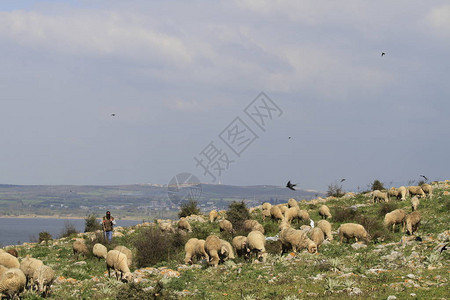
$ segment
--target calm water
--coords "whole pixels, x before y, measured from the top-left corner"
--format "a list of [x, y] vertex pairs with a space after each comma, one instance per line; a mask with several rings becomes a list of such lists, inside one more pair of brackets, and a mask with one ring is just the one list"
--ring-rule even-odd
[[[58, 238], [65, 226], [65, 222], [71, 222], [79, 232], [84, 232], [85, 223], [84, 219], [60, 219], [28, 218], [0, 218], [0, 246], [13, 245], [21, 244], [25, 242], [29, 242], [34, 239], [37, 240], [40, 232], [46, 231], [50, 233], [53, 238]], [[143, 221], [121, 220], [117, 220], [117, 226], [132, 226], [142, 222]]]

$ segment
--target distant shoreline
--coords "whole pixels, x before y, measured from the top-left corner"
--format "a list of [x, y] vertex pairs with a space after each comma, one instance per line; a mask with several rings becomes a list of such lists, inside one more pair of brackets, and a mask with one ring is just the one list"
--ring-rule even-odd
[[[78, 216], [74, 216], [54, 215], [38, 215], [30, 214], [28, 215], [20, 215], [16, 216], [0, 215], [0, 218], [27, 218], [34, 219], [32, 218], [41, 219], [85, 219], [85, 217]], [[117, 220], [121, 220], [138, 221], [146, 220], [149, 218], [141, 217], [116, 217]], [[101, 220], [101, 216], [97, 218]]]

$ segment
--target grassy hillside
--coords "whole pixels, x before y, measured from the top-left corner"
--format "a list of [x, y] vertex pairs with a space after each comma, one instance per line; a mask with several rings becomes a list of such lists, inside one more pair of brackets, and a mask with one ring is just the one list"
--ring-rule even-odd
[[[134, 250], [135, 256], [131, 270], [136, 278], [134, 283], [123, 283], [107, 277], [105, 262], [89, 256], [78, 260], [73, 256], [71, 246], [74, 236], [52, 241], [47, 244], [27, 244], [17, 247], [20, 257], [30, 254], [54, 268], [58, 277], [54, 284], [50, 299], [152, 299], [156, 297], [163, 299], [299, 299], [307, 298], [358, 299], [387, 299], [389, 295], [400, 299], [450, 299], [449, 285], [449, 250], [440, 253], [435, 247], [450, 240], [450, 198], [448, 181], [434, 185], [433, 199], [422, 199], [418, 209], [422, 216], [422, 221], [417, 233], [411, 237], [398, 232], [391, 233], [382, 224], [385, 213], [400, 207], [410, 214], [411, 210], [410, 197], [405, 201], [395, 201], [373, 204], [370, 198], [363, 195], [299, 202], [300, 209], [307, 209], [312, 220], [319, 221], [318, 209], [324, 202], [330, 207], [333, 217], [330, 221], [335, 232], [341, 223], [355, 222], [363, 224], [374, 239], [367, 246], [357, 243], [341, 243], [334, 231], [334, 240], [321, 246], [318, 254], [310, 254], [305, 251], [280, 256], [281, 243], [268, 241], [266, 248], [270, 254], [265, 263], [247, 262], [240, 258], [226, 262], [215, 268], [201, 264], [187, 265], [183, 264], [185, 241], [191, 237], [204, 238], [213, 233], [231, 242], [232, 235], [225, 233], [220, 233], [218, 223], [191, 222], [194, 231], [188, 235], [176, 234], [165, 235], [151, 226], [137, 226], [133, 228], [120, 228], [116, 230], [121, 237], [116, 237], [109, 249], [117, 245], [124, 245]], [[275, 236], [278, 232], [278, 224], [271, 220], [262, 221], [261, 212], [256, 209], [252, 216], [265, 226], [266, 236]], [[22, 294], [23, 299], [39, 299], [35, 292], [27, 291]], [[95, 233], [80, 234], [93, 246]]]

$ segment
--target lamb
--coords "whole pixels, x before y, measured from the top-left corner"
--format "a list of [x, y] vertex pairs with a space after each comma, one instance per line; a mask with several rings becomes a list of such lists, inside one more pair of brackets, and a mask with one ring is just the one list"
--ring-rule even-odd
[[20, 269], [22, 270], [26, 277], [27, 281], [27, 285], [30, 284], [30, 286], [33, 282], [33, 277], [34, 273], [39, 267], [43, 265], [43, 263], [41, 260], [30, 257], [30, 255], [27, 255], [22, 261], [20, 264]]
[[127, 258], [128, 266], [129, 268], [132, 265], [133, 255], [131, 250], [124, 246], [119, 245], [114, 248], [114, 250], [116, 250], [120, 252], [125, 254]]
[[400, 198], [401, 196], [401, 201], [406, 200], [406, 196], [408, 191], [407, 190], [405, 186], [401, 186], [396, 190], [398, 191], [397, 200], [399, 196]]
[[126, 281], [130, 282], [132, 279], [132, 275], [128, 266], [127, 258], [125, 254], [117, 250], [111, 250], [107, 253], [106, 260], [106, 266], [108, 271], [108, 275], [110, 278], [110, 270], [113, 269], [115, 270], [117, 280], [119, 280], [119, 271], [120, 273], [120, 279]]
[[105, 260], [106, 256], [107, 252], [108, 252], [106, 247], [103, 245], [99, 243], [96, 243], [93, 247], [93, 255], [98, 258], [99, 262], [101, 258], [104, 258]]
[[37, 288], [38, 292], [42, 294], [45, 298], [47, 296], [50, 291], [50, 287], [52, 284], [55, 278], [55, 274], [52, 268], [48, 266], [44, 265], [42, 265], [37, 269], [36, 269], [33, 275], [34, 283]]
[[266, 243], [265, 236], [259, 231], [254, 230], [250, 232], [247, 237], [247, 244], [249, 249], [251, 253], [255, 253], [258, 260], [262, 262], [265, 262], [267, 257], [267, 253], [265, 247]]
[[271, 217], [276, 220], [283, 220], [284, 217], [279, 207], [277, 206], [272, 206], [272, 208], [270, 210]]
[[187, 265], [187, 263], [193, 264], [193, 259], [194, 257], [202, 259], [205, 258], [208, 262], [209, 258], [209, 257], [205, 250], [205, 240], [200, 240], [196, 238], [190, 238], [185, 245], [185, 251], [186, 253], [184, 261]]
[[401, 209], [397, 209], [393, 211], [386, 214], [384, 220], [384, 224], [388, 229], [391, 225], [392, 226], [392, 230], [395, 231], [395, 225], [398, 224], [404, 224], [405, 219], [406, 215], [405, 211]]
[[235, 229], [234, 231], [232, 224], [229, 220], [224, 219], [226, 220], [221, 220], [219, 223], [219, 227], [221, 232], [223, 231], [231, 233], [235, 233]]
[[11, 299], [15, 299], [25, 288], [26, 282], [26, 278], [24, 273], [20, 269], [16, 268], [10, 268], [3, 273], [0, 278], [0, 295], [5, 294]]
[[296, 200], [292, 198], [291, 197], [288, 201], [288, 207], [290, 208], [294, 207], [298, 207], [298, 204]]
[[410, 195], [413, 196], [424, 197], [426, 196], [424, 192], [420, 186], [409, 186], [408, 189]]
[[326, 237], [326, 239], [330, 241], [333, 240], [332, 232], [332, 227], [330, 223], [328, 221], [324, 220], [320, 220], [317, 224], [317, 227], [321, 229], [324, 233]]
[[76, 239], [73, 244], [72, 246], [73, 250], [73, 254], [75, 255], [77, 260], [78, 260], [80, 254], [84, 255], [85, 259], [89, 253], [89, 252], [88, 248], [83, 239]]
[[262, 209], [265, 210], [269, 210], [269, 212], [272, 207], [272, 205], [270, 203], [266, 202], [262, 204]]
[[429, 184], [425, 183], [421, 185], [421, 187], [425, 195], [428, 195], [429, 198], [432, 199], [432, 186]]
[[216, 210], [211, 210], [209, 214], [209, 220], [212, 224], [218, 217], [218, 214]]
[[288, 251], [286, 250], [292, 249], [293, 253], [306, 248], [308, 252], [313, 253], [317, 252], [317, 245], [313, 241], [309, 239], [304, 231], [300, 230], [296, 230], [292, 228], [288, 228], [281, 231], [279, 235], [279, 239], [282, 244], [282, 249], [281, 256]]
[[417, 211], [415, 211], [406, 216], [405, 221], [406, 228], [406, 232], [411, 235], [415, 233], [413, 232], [416, 232], [421, 221], [421, 216], [419, 212]]
[[411, 198], [411, 205], [412, 211], [416, 211], [420, 203], [420, 201], [417, 196], [413, 196], [415, 197]]
[[187, 220], [186, 218], [180, 218], [179, 222], [178, 223], [178, 229], [185, 230], [189, 231], [187, 232], [192, 232], [192, 230], [191, 226]]
[[218, 265], [220, 260], [219, 255], [220, 250], [221, 252], [221, 242], [219, 238], [215, 235], [211, 235], [206, 238], [205, 245], [205, 250], [208, 255], [209, 255], [209, 265], [213, 266], [217, 266]]
[[332, 216], [330, 212], [330, 210], [327, 205], [322, 205], [319, 209], [319, 214], [322, 218], [322, 219], [326, 218], [324, 219], [332, 218]]
[[373, 192], [373, 201], [374, 203], [383, 201], [385, 202], [389, 202], [389, 198], [387, 193], [379, 191], [380, 190], [376, 190], [374, 191]]
[[219, 253], [219, 257], [221, 262], [223, 262], [229, 259], [233, 259], [235, 258], [233, 248], [229, 242], [221, 239], [220, 241], [221, 243], [221, 249]]
[[256, 220], [245, 220], [243, 223], [243, 227], [244, 231], [248, 232], [256, 230], [259, 231], [264, 234], [264, 229], [262, 225]]
[[346, 223], [341, 225], [338, 229], [338, 233], [340, 237], [340, 241], [342, 244], [344, 236], [349, 243], [349, 239], [354, 238], [358, 243], [358, 239], [361, 239], [368, 243], [370, 242], [370, 236], [362, 225], [353, 223]]
[[233, 238], [232, 243], [233, 247], [235, 250], [237, 255], [240, 256], [244, 256], [247, 260], [248, 256], [249, 258], [250, 250], [247, 245], [247, 237], [243, 236], [237, 236]]
[[0, 265], [2, 265], [7, 268], [19, 268], [20, 266], [20, 264], [17, 258], [10, 254], [6, 252], [0, 252]]
[[312, 229], [310, 233], [310, 239], [316, 244], [317, 248], [317, 250], [319, 250], [319, 246], [323, 243], [324, 239], [324, 232], [318, 227], [316, 227]]

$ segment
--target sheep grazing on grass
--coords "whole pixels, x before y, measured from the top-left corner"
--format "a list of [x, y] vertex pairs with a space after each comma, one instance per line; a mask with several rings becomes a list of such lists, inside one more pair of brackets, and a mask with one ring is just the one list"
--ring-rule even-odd
[[55, 274], [52, 268], [48, 266], [44, 265], [42, 265], [37, 269], [36, 269], [33, 275], [34, 283], [38, 292], [45, 297], [49, 294], [50, 290], [50, 288], [55, 278]]
[[89, 253], [89, 251], [87, 246], [85, 243], [84, 239], [76, 239], [72, 245], [73, 253], [76, 257], [77, 261], [78, 259], [80, 254], [84, 256], [86, 258]]
[[358, 240], [363, 240], [367, 243], [371, 242], [370, 241], [370, 236], [362, 225], [353, 223], [347, 223], [343, 224], [339, 227], [338, 232], [340, 239], [340, 241], [342, 244], [344, 236], [346, 239], [348, 243], [350, 239], [355, 238], [356, 242], [358, 242]]
[[417, 196], [413, 196], [415, 197], [411, 198], [411, 205], [412, 211], [416, 211], [420, 203], [420, 201]]
[[211, 235], [206, 238], [205, 245], [205, 250], [209, 256], [209, 265], [213, 266], [217, 266], [218, 265], [220, 260], [219, 253], [221, 250], [221, 242], [219, 238], [215, 235]]
[[183, 230], [187, 230], [188, 232], [192, 232], [192, 230], [191, 226], [186, 218], [182, 217], [178, 222], [178, 229]]
[[285, 220], [290, 223], [295, 220], [297, 220], [297, 224], [301, 218], [300, 214], [300, 210], [297, 206], [295, 207], [291, 207], [285, 212], [284, 216], [284, 220]]
[[3, 273], [0, 277], [0, 295], [2, 294], [7, 295], [10, 299], [14, 299], [19, 298], [19, 294], [25, 289], [26, 283], [26, 279], [25, 275], [21, 269], [15, 268], [10, 268]]
[[267, 257], [267, 253], [265, 247], [266, 243], [265, 236], [259, 231], [252, 231], [248, 234], [247, 239], [247, 244], [249, 249], [252, 254], [255, 254], [257, 259], [262, 262], [265, 262]]
[[20, 269], [22, 270], [26, 277], [27, 281], [27, 285], [31, 284], [34, 282], [33, 277], [34, 273], [39, 267], [43, 265], [43, 263], [41, 260], [30, 257], [30, 255], [28, 255], [21, 261], [20, 265]]
[[221, 239], [220, 241], [221, 243], [221, 249], [219, 253], [219, 257], [221, 262], [224, 262], [229, 259], [235, 259], [233, 248], [229, 242]]
[[278, 204], [277, 206], [280, 210], [283, 215], [285, 214], [285, 213], [288, 209], [288, 207], [286, 205], [282, 204]]
[[298, 204], [296, 200], [292, 198], [291, 197], [288, 201], [288, 207], [290, 208], [294, 207], [298, 207]]
[[406, 200], [406, 197], [408, 192], [406, 187], [404, 186], [400, 186], [397, 190], [398, 193], [397, 198], [397, 200], [400, 196], [401, 201]]
[[272, 205], [270, 203], [266, 202], [262, 204], [262, 210], [269, 210], [269, 212], [272, 207]]
[[191, 238], [186, 242], [185, 247], [185, 252], [186, 252], [184, 261], [186, 264], [189, 263], [191, 264], [194, 263], [193, 258], [200, 259], [204, 259], [209, 260], [209, 255], [206, 253], [205, 248], [205, 240], [201, 240], [196, 238]]
[[266, 209], [263, 209], [262, 212], [262, 218], [264, 221], [267, 217], [271, 217], [271, 215], [270, 210]]
[[247, 242], [247, 237], [245, 236], [237, 236], [233, 238], [232, 243], [233, 247], [235, 250], [237, 255], [240, 256], [244, 256], [245, 259], [249, 258], [250, 250], [248, 247]]
[[387, 192], [389, 199], [394, 198], [396, 198], [397, 199], [399, 194], [398, 190], [394, 187], [391, 187]]
[[419, 212], [417, 211], [415, 211], [406, 216], [405, 221], [406, 233], [410, 234], [411, 236], [415, 232], [417, 231], [421, 221], [421, 216]]
[[389, 202], [389, 198], [387, 193], [386, 192], [382, 192], [378, 190], [374, 190], [372, 196], [373, 194], [373, 203], [382, 202], [382, 201], [387, 202]]
[[296, 230], [292, 228], [288, 228], [281, 231], [279, 235], [279, 239], [282, 244], [282, 250], [281, 255], [282, 255], [292, 248], [293, 253], [306, 248], [308, 252], [313, 253], [317, 252], [317, 245], [313, 241], [309, 239], [304, 231], [300, 230]]
[[270, 212], [272, 219], [279, 220], [283, 220], [284, 217], [279, 207], [277, 206], [272, 206], [272, 209], [271, 207]]
[[279, 225], [279, 231], [282, 231], [284, 229], [289, 228], [291, 227], [289, 222], [285, 219], [283, 219]]
[[308, 212], [306, 211], [308, 210], [298, 210], [298, 214], [300, 219], [301, 220], [305, 222], [310, 222], [310, 220], [311, 220]]
[[133, 257], [132, 251], [126, 247], [121, 245], [114, 247], [114, 250], [116, 250], [120, 252], [125, 254], [127, 258], [128, 266], [130, 267], [132, 265]]
[[431, 200], [432, 198], [432, 186], [429, 184], [425, 183], [421, 185], [421, 187], [425, 195], [428, 196]]
[[101, 258], [105, 259], [106, 257], [107, 252], [108, 252], [106, 247], [103, 245], [99, 243], [96, 243], [93, 247], [93, 255], [98, 258], [99, 262]]
[[218, 217], [218, 212], [215, 210], [211, 210], [209, 213], [209, 220], [212, 224]]
[[310, 239], [315, 243], [317, 247], [317, 251], [318, 251], [320, 246], [323, 242], [325, 237], [324, 234], [324, 232], [318, 227], [314, 227], [310, 232]]
[[410, 195], [413, 196], [424, 197], [426, 196], [424, 192], [420, 186], [409, 186], [408, 189]]
[[320, 220], [317, 224], [316, 227], [320, 228], [324, 233], [326, 237], [326, 239], [330, 241], [333, 240], [332, 231], [332, 227], [330, 223], [328, 221], [324, 220]]
[[243, 223], [243, 228], [245, 232], [248, 232], [256, 230], [259, 231], [264, 234], [264, 229], [262, 225], [256, 220], [245, 220]]
[[393, 211], [386, 214], [384, 220], [384, 225], [389, 229], [392, 225], [392, 231], [395, 231], [395, 225], [399, 224], [402, 225], [403, 225], [405, 220], [406, 214], [404, 210], [400, 209], [397, 209]]
[[322, 205], [319, 209], [319, 215], [323, 218], [321, 219], [325, 219], [332, 218], [332, 216], [330, 212], [330, 210], [327, 205]]
[[0, 252], [0, 265], [2, 265], [7, 268], [19, 268], [20, 266], [20, 264], [17, 258], [12, 255], [8, 253], [3, 251], [4, 252]]
[[119, 271], [120, 273], [120, 280], [130, 282], [132, 281], [132, 275], [128, 266], [128, 263], [126, 255], [117, 250], [111, 250], [107, 253], [106, 260], [106, 265], [108, 273], [108, 277], [110, 277], [110, 270], [112, 269], [115, 271], [117, 280], [119, 280]]
[[310, 225], [301, 225], [299, 229], [300, 230], [301, 230], [308, 234], [309, 233], [311, 232], [312, 228]]
[[172, 225], [171, 221], [164, 221], [166, 222], [161, 222], [159, 223], [159, 227], [161, 231], [161, 232], [168, 233], [175, 233], [175, 230]]
[[10, 254], [17, 258], [18, 257], [18, 253], [16, 249], [14, 248], [10, 248], [5, 251], [5, 252]]
[[236, 231], [233, 228], [232, 223], [228, 220], [224, 219], [226, 220], [221, 220], [219, 223], [219, 227], [221, 232], [223, 231], [228, 232], [233, 234]]

